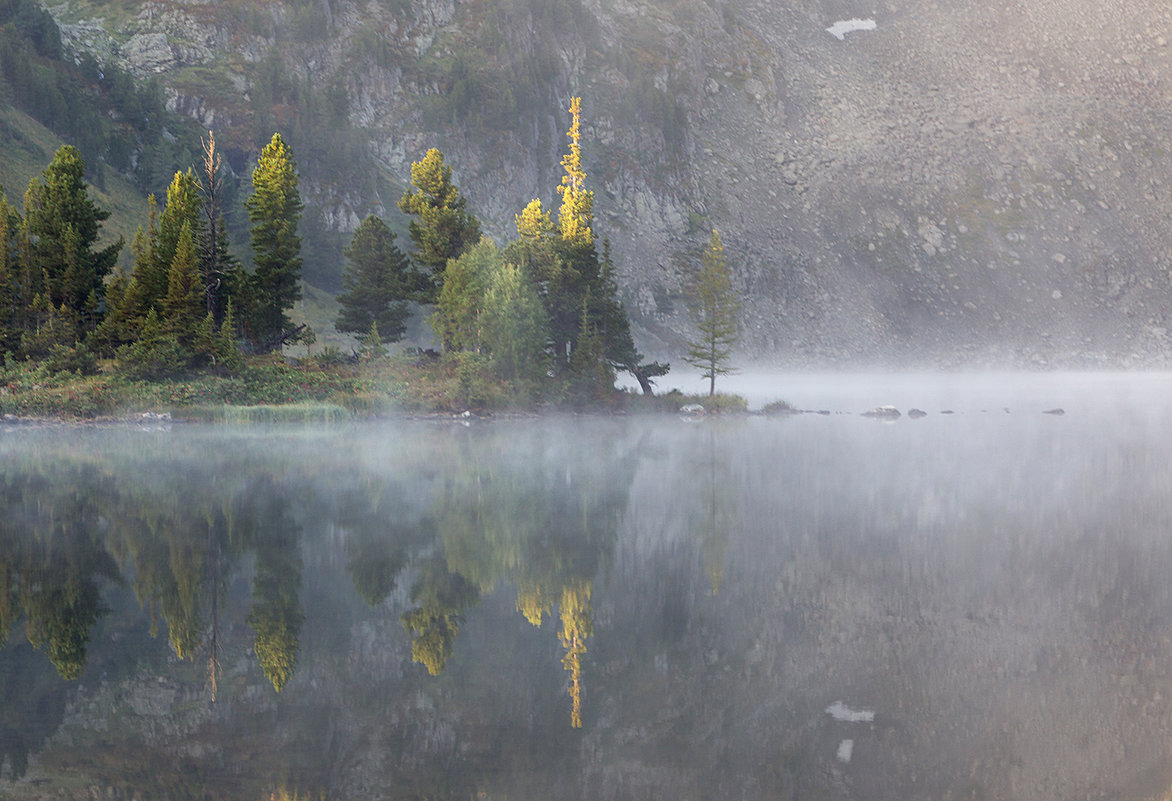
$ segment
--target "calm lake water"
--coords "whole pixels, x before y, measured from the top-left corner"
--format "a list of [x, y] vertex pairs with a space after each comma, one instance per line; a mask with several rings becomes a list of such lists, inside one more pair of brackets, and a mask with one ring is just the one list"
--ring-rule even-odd
[[[380, 423], [311, 428], [2, 427], [0, 431], [0, 789], [2, 799], [807, 799], [1165, 799], [1172, 785], [1172, 377], [1167, 375], [927, 376], [776, 375], [741, 378], [755, 407], [778, 398], [829, 414], [699, 420], [655, 417]], [[929, 412], [923, 419], [871, 420], [858, 413], [885, 403]]]

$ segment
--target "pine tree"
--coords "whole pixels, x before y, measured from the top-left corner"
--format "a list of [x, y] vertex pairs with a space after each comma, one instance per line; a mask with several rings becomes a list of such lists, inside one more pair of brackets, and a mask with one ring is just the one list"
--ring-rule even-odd
[[86, 303], [92, 294], [101, 299], [103, 283], [116, 261], [123, 243], [122, 239], [99, 250], [93, 250], [100, 235], [101, 224], [110, 215], [90, 200], [84, 179], [85, 165], [79, 151], [71, 146], [62, 146], [39, 179], [31, 181], [25, 196], [25, 216], [24, 221], [31, 258], [37, 271], [43, 276], [44, 285], [38, 289], [46, 294], [53, 308], [66, 307], [77, 326], [73, 336], [79, 339], [86, 331], [82, 328]]
[[165, 206], [159, 216], [151, 256], [153, 265], [149, 273], [152, 283], [144, 283], [143, 288], [151, 303], [162, 310], [163, 299], [168, 293], [171, 270], [185, 227], [193, 245], [192, 254], [196, 253], [203, 236], [202, 201], [198, 179], [190, 168], [185, 171], [176, 172], [167, 190]]
[[480, 241], [480, 224], [477, 218], [465, 212], [466, 202], [451, 180], [452, 168], [444, 163], [444, 156], [437, 148], [431, 148], [422, 160], [412, 164], [410, 188], [399, 201], [399, 209], [414, 218], [409, 225], [409, 235], [415, 247], [412, 257], [429, 277], [430, 285], [419, 295], [420, 302], [434, 302], [442, 282], [442, 275], [449, 259], [456, 258]]
[[413, 271], [408, 260], [395, 245], [395, 235], [379, 217], [370, 214], [359, 226], [343, 252], [348, 263], [343, 272], [343, 292], [337, 298], [341, 310], [334, 327], [341, 332], [364, 333], [376, 322], [385, 342], [396, 342], [403, 336], [408, 312], [408, 299], [414, 295], [419, 275]]
[[249, 317], [251, 337], [261, 351], [278, 350], [291, 335], [292, 325], [288, 312], [300, 298], [301, 242], [297, 230], [303, 207], [298, 188], [298, 178], [291, 150], [278, 132], [262, 151], [252, 175], [253, 193], [245, 203], [252, 225], [251, 234], [255, 269], [249, 281], [251, 307]]
[[739, 301], [732, 287], [730, 273], [719, 233], [713, 229], [709, 244], [702, 257], [702, 267], [696, 278], [693, 290], [694, 298], [691, 308], [692, 317], [699, 333], [699, 338], [690, 343], [685, 361], [702, 370], [702, 376], [710, 381], [710, 396], [714, 395], [716, 376], [735, 372], [727, 363], [738, 337]]
[[554, 228], [550, 215], [544, 210], [540, 199], [533, 199], [520, 214], [515, 216], [516, 226], [521, 242], [529, 244], [537, 244], [546, 240], [552, 235]]

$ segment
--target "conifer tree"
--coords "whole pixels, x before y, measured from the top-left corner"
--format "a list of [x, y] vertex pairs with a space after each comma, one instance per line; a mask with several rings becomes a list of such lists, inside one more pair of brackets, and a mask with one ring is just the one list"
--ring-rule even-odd
[[168, 289], [162, 303], [164, 325], [182, 346], [194, 350], [197, 328], [205, 315], [203, 288], [199, 273], [199, 266], [194, 237], [189, 224], [185, 223], [180, 233], [168, 276]]
[[412, 164], [410, 188], [399, 201], [399, 209], [414, 218], [409, 225], [409, 235], [416, 249], [412, 256], [415, 262], [430, 278], [430, 285], [419, 296], [420, 302], [434, 302], [442, 282], [442, 275], [449, 259], [456, 258], [480, 241], [480, 224], [477, 218], [466, 212], [466, 202], [451, 180], [452, 168], [445, 164], [442, 152], [435, 148], [430, 148], [421, 161]]
[[103, 283], [116, 261], [123, 243], [121, 239], [99, 250], [94, 249], [100, 234], [101, 224], [110, 215], [90, 200], [84, 178], [85, 164], [77, 148], [68, 145], [60, 148], [39, 179], [32, 179], [25, 195], [25, 215], [24, 222], [31, 259], [44, 284], [35, 289], [44, 292], [51, 307], [68, 309], [75, 328], [73, 335], [78, 339], [86, 332], [82, 329], [87, 302], [93, 296], [100, 301], [103, 291]]
[[300, 298], [301, 244], [297, 231], [303, 207], [298, 187], [298, 178], [291, 150], [279, 133], [275, 133], [262, 151], [252, 175], [253, 193], [245, 203], [252, 225], [251, 234], [255, 269], [249, 281], [250, 307], [249, 320], [251, 337], [261, 351], [277, 350], [290, 338], [292, 325], [288, 312]]
[[714, 395], [716, 376], [734, 372], [728, 363], [738, 336], [739, 301], [732, 287], [730, 273], [719, 233], [713, 229], [709, 244], [702, 256], [702, 265], [694, 284], [691, 314], [699, 334], [697, 339], [689, 343], [685, 361], [702, 370], [701, 376], [710, 380], [710, 396]]
[[551, 218], [548, 212], [544, 210], [540, 199], [533, 199], [520, 214], [515, 216], [516, 226], [520, 238], [523, 243], [532, 244], [540, 243], [546, 240], [552, 235], [554, 228]]
[[413, 296], [418, 285], [418, 274], [413, 271], [408, 260], [395, 244], [395, 235], [379, 217], [370, 214], [359, 226], [343, 252], [348, 262], [343, 273], [343, 292], [337, 298], [341, 310], [334, 327], [340, 332], [365, 333], [375, 321], [384, 341], [395, 342], [403, 336], [408, 310], [407, 300]]
[[19, 285], [18, 232], [21, 224], [18, 212], [8, 203], [4, 194], [0, 191], [0, 355], [16, 352], [19, 346], [20, 313], [19, 308]]
[[157, 231], [151, 252], [152, 268], [149, 272], [150, 284], [144, 283], [143, 288], [151, 303], [160, 308], [164, 298], [168, 293], [171, 269], [179, 247], [184, 228], [188, 229], [195, 254], [203, 236], [202, 201], [198, 179], [190, 168], [185, 171], [176, 172], [167, 190], [165, 206], [158, 217]]

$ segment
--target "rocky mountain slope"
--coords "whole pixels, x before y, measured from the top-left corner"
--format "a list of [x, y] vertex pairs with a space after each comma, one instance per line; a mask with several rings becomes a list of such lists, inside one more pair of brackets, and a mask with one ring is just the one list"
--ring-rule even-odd
[[[1004, 0], [976, 6], [951, 0], [894, 0], [866, 6], [844, 0], [553, 0], [322, 1], [299, 4], [155, 0], [108, 4], [69, 0], [52, 9], [71, 44], [163, 82], [172, 106], [199, 119], [234, 147], [243, 170], [254, 128], [281, 123], [283, 95], [270, 87], [273, 69], [344, 99], [347, 124], [365, 144], [390, 186], [403, 184], [412, 163], [432, 144], [444, 150], [462, 189], [495, 238], [511, 236], [513, 215], [533, 196], [552, 202], [567, 115], [560, 107], [572, 93], [584, 96], [584, 145], [601, 233], [611, 238], [627, 304], [646, 352], [675, 357], [689, 333], [685, 293], [687, 275], [713, 226], [721, 230], [744, 298], [744, 355], [783, 363], [842, 362], [1074, 365], [1164, 364], [1171, 290], [1166, 265], [1171, 200], [1164, 185], [1172, 139], [1168, 131], [1172, 11], [1135, 0]], [[318, 179], [306, 187], [331, 227], [350, 231], [368, 211], [397, 215], [386, 188]], [[843, 35], [827, 29], [852, 18], [869, 22]], [[261, 115], [256, 99], [275, 97]]]

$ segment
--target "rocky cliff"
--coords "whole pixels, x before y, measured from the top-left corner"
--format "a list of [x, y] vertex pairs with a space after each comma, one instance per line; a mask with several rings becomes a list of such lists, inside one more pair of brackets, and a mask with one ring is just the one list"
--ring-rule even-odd
[[[865, 7], [845, 0], [725, 0], [378, 1], [330, 0], [284, 5], [151, 0], [114, 7], [69, 0], [53, 9], [72, 43], [164, 83], [171, 103], [247, 150], [249, 128], [261, 124], [254, 104], [268, 64], [315, 87], [344, 87], [348, 119], [391, 186], [404, 182], [411, 164], [432, 144], [443, 148], [463, 191], [494, 237], [508, 238], [514, 214], [533, 196], [552, 201], [566, 118], [561, 106], [572, 93], [584, 96], [586, 164], [596, 193], [597, 228], [613, 243], [626, 302], [646, 351], [657, 356], [676, 356], [689, 332], [685, 293], [687, 274], [712, 227], [721, 229], [744, 299], [745, 355], [782, 362], [990, 363], [1096, 365], [1164, 364], [1170, 288], [1165, 259], [1170, 201], [1166, 187], [1172, 11], [1135, 0], [972, 4], [943, 0], [893, 0]], [[307, 187], [332, 227], [348, 231], [370, 210], [397, 215], [387, 191], [317, 180]]]

